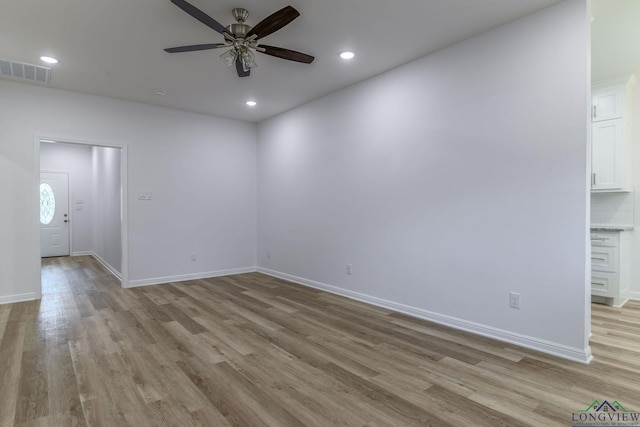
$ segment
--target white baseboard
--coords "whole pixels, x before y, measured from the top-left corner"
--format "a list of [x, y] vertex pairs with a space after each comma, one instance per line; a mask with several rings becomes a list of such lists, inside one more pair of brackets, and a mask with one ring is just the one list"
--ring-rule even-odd
[[497, 328], [453, 317], [379, 298], [326, 284], [294, 276], [262, 267], [258, 267], [256, 271], [272, 276], [310, 287], [325, 291], [352, 299], [388, 309], [415, 317], [498, 340], [585, 364], [590, 363], [593, 358], [590, 347], [583, 349], [575, 348]]
[[129, 288], [136, 287], [145, 286], [190, 280], [194, 280], [225, 276], [255, 272], [258, 270], [255, 266], [251, 267], [205, 272], [171, 276], [144, 279], [132, 280], [129, 281]]
[[640, 301], [640, 292], [629, 292], [628, 294], [628, 298], [629, 300]]
[[629, 300], [633, 300], [629, 293], [628, 293], [624, 299], [618, 299], [622, 302], [614, 305], [615, 299], [610, 297], [603, 297], [592, 295], [591, 298], [591, 302], [601, 304], [605, 304], [615, 308], [622, 308]]
[[71, 256], [93, 256], [95, 252], [91, 251], [75, 251], [71, 253]]
[[0, 298], [0, 305], [3, 304], [17, 303], [19, 302], [32, 301], [38, 299], [36, 293], [25, 293], [23, 294], [18, 294], [5, 296]]
[[107, 262], [104, 259], [94, 252], [91, 252], [90, 255], [94, 257], [98, 262], [114, 276], [119, 280], [122, 282], [122, 280], [121, 273]]

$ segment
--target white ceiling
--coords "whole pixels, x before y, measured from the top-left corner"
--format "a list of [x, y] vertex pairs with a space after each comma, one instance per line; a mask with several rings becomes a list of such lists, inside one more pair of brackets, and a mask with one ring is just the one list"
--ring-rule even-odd
[[[163, 48], [193, 44], [223, 42], [222, 37], [166, 0], [0, 0], [2, 4], [0, 16], [0, 58], [40, 65], [39, 56], [46, 55], [57, 57], [61, 62], [52, 66], [52, 80], [47, 86], [255, 122], [262, 120], [490, 29], [558, 2], [559, 0], [312, 0], [191, 0], [192, 4], [226, 26], [233, 21], [231, 9], [243, 6], [251, 12], [247, 24], [253, 25], [275, 11], [291, 3], [302, 15], [283, 29], [263, 39], [264, 43], [301, 51], [316, 56], [316, 61], [311, 66], [257, 54], [258, 67], [250, 77], [241, 79], [218, 58], [219, 50], [171, 54], [164, 52]], [[340, 60], [337, 53], [347, 49], [355, 51], [357, 56], [350, 63]], [[593, 0], [596, 4], [620, 1], [638, 10], [639, 0]], [[243, 103], [250, 98], [258, 101], [258, 106], [250, 108]], [[153, 94], [156, 89], [166, 89], [166, 97]]]

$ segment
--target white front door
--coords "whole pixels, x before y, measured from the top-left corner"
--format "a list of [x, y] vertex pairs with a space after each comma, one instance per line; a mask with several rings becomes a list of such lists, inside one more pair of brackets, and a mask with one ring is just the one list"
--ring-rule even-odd
[[61, 173], [41, 172], [40, 197], [40, 223], [41, 257], [67, 256], [70, 255], [69, 232], [69, 178], [67, 173]]

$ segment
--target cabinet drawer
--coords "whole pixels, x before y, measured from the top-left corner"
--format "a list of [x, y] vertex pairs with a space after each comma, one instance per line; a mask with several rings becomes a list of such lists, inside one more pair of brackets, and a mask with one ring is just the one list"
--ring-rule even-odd
[[613, 273], [603, 272], [599, 272], [593, 271], [591, 277], [591, 294], [593, 295], [605, 297], [610, 297], [614, 296], [614, 291], [616, 286], [617, 280], [617, 274]]
[[601, 246], [592, 246], [591, 253], [591, 262], [592, 270], [611, 272], [616, 273], [618, 264], [617, 257], [617, 248], [613, 247]]
[[618, 246], [618, 234], [620, 233], [614, 232], [592, 232], [590, 235], [591, 243], [592, 247], [599, 246], [609, 246], [614, 247]]

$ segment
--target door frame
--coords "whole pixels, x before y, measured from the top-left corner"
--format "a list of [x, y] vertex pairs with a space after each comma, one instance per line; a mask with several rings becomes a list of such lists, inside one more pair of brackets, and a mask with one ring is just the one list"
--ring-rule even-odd
[[[40, 173], [50, 173], [63, 174], [67, 175], [67, 184], [68, 182], [67, 191], [67, 210], [70, 220], [72, 220], [71, 215], [70, 206], [71, 208], [71, 174], [69, 171], [59, 170], [50, 170], [41, 170]], [[73, 230], [72, 232], [73, 227], [69, 226], [67, 231], [69, 242], [69, 257], [73, 252]]]
[[[36, 298], [41, 300], [42, 294], [42, 285], [40, 272], [42, 267], [40, 252], [40, 236], [39, 205], [40, 165], [40, 145], [42, 141], [53, 141], [61, 143], [100, 147], [104, 147], [120, 149], [121, 157], [120, 173], [121, 185], [121, 257], [121, 287], [125, 288], [129, 288], [129, 259], [128, 250], [129, 246], [128, 233], [128, 148], [127, 144], [90, 140], [81, 140], [65, 137], [56, 136], [48, 134], [35, 134], [34, 139], [34, 178], [33, 183], [34, 205], [38, 207], [38, 211], [34, 211], [34, 223], [37, 228], [36, 238], [37, 253], [34, 253], [34, 261], [38, 268], [40, 284]], [[72, 236], [70, 231], [70, 241]]]

